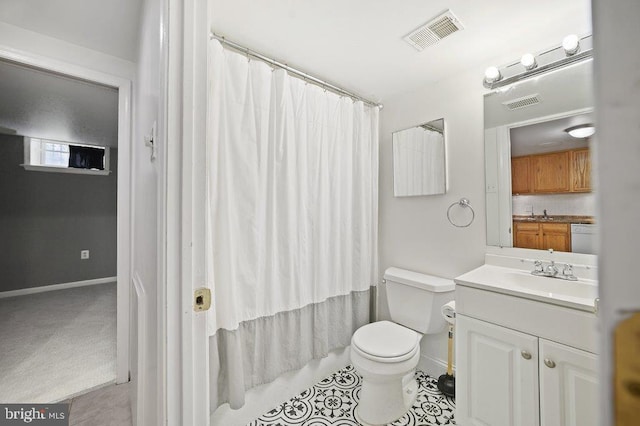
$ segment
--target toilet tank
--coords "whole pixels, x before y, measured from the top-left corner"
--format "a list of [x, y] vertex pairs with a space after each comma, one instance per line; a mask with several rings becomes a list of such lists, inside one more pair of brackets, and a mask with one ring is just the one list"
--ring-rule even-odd
[[452, 280], [393, 267], [389, 267], [385, 272], [386, 288], [388, 305], [392, 321], [412, 329], [423, 334], [437, 333], [443, 330], [446, 324], [441, 312], [441, 306], [454, 299], [455, 284]]

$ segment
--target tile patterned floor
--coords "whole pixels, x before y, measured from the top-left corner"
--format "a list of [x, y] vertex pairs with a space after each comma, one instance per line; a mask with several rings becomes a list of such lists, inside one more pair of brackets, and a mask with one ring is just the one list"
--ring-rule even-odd
[[[266, 413], [246, 426], [317, 426], [326, 425], [359, 426], [354, 417], [354, 411], [358, 401], [361, 385], [361, 378], [351, 365], [334, 373], [300, 394]], [[410, 411], [400, 419], [392, 423], [393, 426], [444, 425], [455, 425], [454, 415], [455, 407], [454, 399], [443, 395], [437, 388], [437, 381], [420, 371], [416, 371], [416, 377], [419, 387], [418, 396]]]

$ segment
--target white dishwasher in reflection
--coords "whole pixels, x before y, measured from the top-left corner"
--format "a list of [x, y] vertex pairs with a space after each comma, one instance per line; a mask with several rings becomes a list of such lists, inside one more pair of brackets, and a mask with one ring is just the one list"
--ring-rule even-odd
[[596, 254], [597, 225], [593, 224], [571, 224], [571, 236], [572, 252], [577, 253], [592, 254]]

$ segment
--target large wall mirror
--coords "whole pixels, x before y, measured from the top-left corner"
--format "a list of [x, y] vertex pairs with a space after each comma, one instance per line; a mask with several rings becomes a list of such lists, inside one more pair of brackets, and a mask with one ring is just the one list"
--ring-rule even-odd
[[551, 73], [527, 80], [485, 95], [484, 102], [485, 124], [485, 150], [487, 229], [487, 245], [590, 254], [595, 254], [596, 225], [595, 214], [595, 198], [592, 187], [591, 146], [594, 130], [592, 60], [586, 60]]
[[444, 194], [446, 190], [445, 128], [443, 119], [439, 119], [417, 126], [396, 132], [392, 134], [393, 157], [394, 196], [399, 197]]

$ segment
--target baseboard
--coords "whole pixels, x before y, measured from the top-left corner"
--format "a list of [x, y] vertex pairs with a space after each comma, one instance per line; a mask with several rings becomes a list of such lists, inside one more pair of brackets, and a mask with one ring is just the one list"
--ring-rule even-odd
[[73, 288], [94, 285], [110, 283], [118, 281], [116, 276], [110, 277], [86, 280], [66, 283], [57, 284], [45, 286], [13, 290], [0, 292], [0, 298], [6, 298], [26, 295], [39, 293]]
[[436, 378], [445, 373], [447, 369], [447, 364], [445, 360], [438, 359], [427, 355], [421, 355], [419, 363], [417, 368], [425, 373], [430, 376]]
[[114, 380], [104, 383], [82, 390], [56, 401], [52, 401], [51, 403], [56, 404], [61, 403], [65, 403], [65, 401], [69, 401], [75, 398], [109, 386], [115, 386], [116, 384], [115, 380]]
[[146, 390], [145, 386], [147, 354], [146, 330], [147, 312], [146, 293], [141, 280], [138, 274], [134, 273], [132, 280], [135, 300], [133, 301], [134, 317], [132, 320], [131, 326], [135, 327], [136, 351], [135, 355], [136, 359], [130, 361], [136, 365], [136, 372], [137, 376], [132, 380], [133, 385], [130, 391], [130, 399], [132, 406], [133, 422], [134, 426], [140, 426], [145, 425], [145, 406]]

